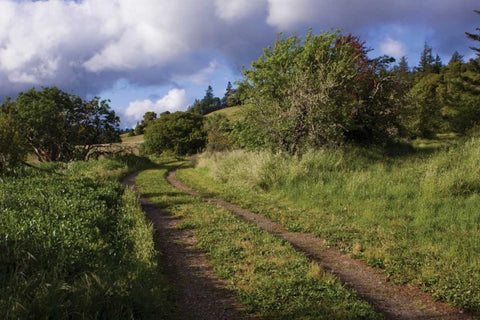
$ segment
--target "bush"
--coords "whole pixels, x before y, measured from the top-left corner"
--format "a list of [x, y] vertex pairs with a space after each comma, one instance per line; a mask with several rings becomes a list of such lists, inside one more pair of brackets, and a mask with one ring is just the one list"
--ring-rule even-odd
[[206, 139], [206, 135], [203, 127], [204, 117], [191, 112], [176, 112], [169, 114], [162, 114], [160, 118], [156, 120], [147, 127], [144, 138], [144, 142], [141, 147], [142, 154], [160, 154], [166, 151], [172, 151], [177, 155], [184, 155], [197, 153], [205, 147]]

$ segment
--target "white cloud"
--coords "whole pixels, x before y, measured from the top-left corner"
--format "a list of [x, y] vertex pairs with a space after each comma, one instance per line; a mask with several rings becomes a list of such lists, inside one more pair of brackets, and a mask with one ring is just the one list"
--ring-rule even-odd
[[124, 112], [123, 125], [130, 127], [134, 126], [137, 122], [142, 120], [143, 116], [146, 112], [152, 111], [158, 114], [166, 111], [173, 112], [186, 109], [189, 103], [188, 97], [184, 89], [172, 89], [163, 97], [156, 101], [148, 100], [139, 100], [131, 102]]
[[[171, 85], [181, 77], [185, 81], [202, 82], [213, 69], [210, 62], [216, 60], [238, 69], [239, 65], [247, 65], [261, 54], [261, 49], [272, 44], [276, 31], [301, 32], [311, 26], [316, 31], [340, 27], [349, 32], [362, 36], [375, 33], [380, 25], [407, 25], [413, 30], [433, 30], [429, 41], [440, 54], [449, 54], [461, 44], [464, 48], [461, 54], [468, 54], [468, 41], [463, 35], [464, 30], [473, 32], [478, 18], [472, 11], [479, 0], [429, 0], [421, 2], [410, 0], [392, 0], [387, 2], [380, 0], [359, 1], [345, 0], [128, 0], [85, 0], [77, 1], [55, 0], [34, 1], [28, 0], [0, 0], [0, 96], [13, 95], [34, 85], [55, 85], [78, 94], [96, 94], [110, 87], [121, 77], [136, 85]], [[410, 49], [398, 41], [414, 46], [412, 39], [396, 38], [386, 41], [381, 50], [396, 56]], [[422, 45], [425, 39], [413, 39]], [[375, 40], [383, 37], [374, 35]]]
[[401, 58], [403, 56], [406, 54], [406, 49], [404, 44], [400, 41], [394, 40], [390, 38], [386, 38], [380, 45], [380, 53], [383, 54], [387, 55], [392, 56], [397, 59]]

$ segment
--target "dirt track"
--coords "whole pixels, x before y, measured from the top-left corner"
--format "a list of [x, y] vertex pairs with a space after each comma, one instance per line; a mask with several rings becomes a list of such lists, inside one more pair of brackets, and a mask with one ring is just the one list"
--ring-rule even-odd
[[327, 247], [324, 240], [309, 234], [294, 232], [288, 232], [280, 225], [258, 214], [253, 213], [238, 206], [216, 198], [205, 196], [183, 184], [176, 179], [175, 172], [169, 172], [167, 179], [173, 186], [193, 196], [200, 197], [206, 201], [223, 207], [235, 214], [269, 232], [289, 242], [299, 250], [304, 252], [313, 260], [317, 261], [322, 267], [336, 275], [346, 285], [358, 292], [360, 296], [371, 303], [376, 309], [390, 319], [473, 319], [473, 316], [453, 308], [447, 304], [435, 301], [431, 296], [412, 286], [395, 285], [386, 281], [385, 275], [367, 266], [360, 261], [351, 258], [343, 254], [339, 250]]
[[[162, 259], [165, 263], [165, 271], [170, 282], [175, 288], [176, 313], [172, 315], [172, 319], [190, 319], [194, 320], [201, 319], [207, 320], [248, 319], [242, 312], [242, 307], [235, 299], [232, 292], [225, 288], [224, 284], [216, 277], [207, 262], [205, 255], [195, 248], [196, 240], [191, 231], [177, 229], [178, 219], [167, 215], [153, 205], [145, 197], [139, 197], [142, 207], [148, 218], [152, 221], [155, 231], [155, 245], [162, 255]], [[123, 184], [134, 188], [135, 173], [125, 178]]]

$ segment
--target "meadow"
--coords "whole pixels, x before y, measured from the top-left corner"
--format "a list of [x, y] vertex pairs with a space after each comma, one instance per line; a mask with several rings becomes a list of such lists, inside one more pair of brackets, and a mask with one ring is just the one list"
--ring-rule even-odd
[[480, 311], [480, 175], [480, 142], [477, 138], [434, 152], [424, 152], [414, 149], [385, 153], [381, 148], [359, 149], [354, 147], [337, 150], [325, 150], [311, 151], [300, 157], [265, 151], [254, 152], [240, 151], [206, 154], [194, 159], [195, 167], [179, 170], [177, 176], [189, 185], [208, 194], [217, 195], [264, 215], [281, 224], [290, 231], [308, 232], [326, 239], [330, 245], [334, 246], [374, 267], [383, 269], [390, 281], [397, 283], [411, 283], [432, 294], [435, 298], [453, 303], [457, 307], [476, 312]]
[[209, 263], [217, 274], [236, 295], [245, 308], [245, 311], [260, 319], [381, 319], [382, 315], [376, 314], [371, 305], [360, 299], [355, 292], [344, 287], [339, 280], [308, 259], [304, 254], [297, 251], [288, 243], [241, 219], [230, 212], [218, 206], [210, 204], [177, 190], [164, 179], [167, 172], [183, 163], [175, 162], [161, 163], [160, 167], [141, 172], [136, 180], [139, 192], [148, 197], [151, 202], [168, 214], [179, 218], [179, 228], [192, 230], [198, 242], [198, 247], [205, 252]]
[[53, 319], [156, 319], [167, 318], [172, 306], [169, 300], [170, 287], [162, 273], [153, 243], [153, 232], [151, 224], [147, 222], [134, 193], [120, 184], [119, 179], [129, 172], [150, 166], [149, 160], [131, 156], [114, 159], [84, 162], [45, 164], [22, 169], [3, 177], [0, 186], [0, 288], [0, 313], [4, 319], [48, 318]]

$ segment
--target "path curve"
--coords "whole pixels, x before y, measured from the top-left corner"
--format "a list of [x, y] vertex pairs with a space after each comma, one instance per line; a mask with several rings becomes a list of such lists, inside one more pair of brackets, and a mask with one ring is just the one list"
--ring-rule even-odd
[[[226, 320], [249, 319], [243, 311], [243, 307], [236, 301], [232, 292], [226, 288], [223, 282], [216, 277], [208, 263], [204, 253], [196, 249], [196, 240], [191, 231], [177, 229], [179, 219], [165, 214], [144, 197], [140, 196], [140, 201], [142, 208], [153, 225], [155, 230], [154, 240], [156, 248], [161, 252], [161, 256], [169, 282], [175, 287], [174, 301], [177, 307], [171, 319], [185, 319]], [[128, 176], [123, 180], [123, 184], [135, 190], [135, 179], [137, 172]]]
[[436, 301], [429, 295], [423, 292], [419, 288], [409, 285], [396, 285], [386, 281], [386, 275], [366, 265], [360, 261], [349, 257], [338, 250], [327, 246], [325, 240], [306, 233], [294, 232], [288, 232], [281, 225], [270, 220], [262, 215], [253, 213], [241, 207], [217, 198], [210, 197], [202, 194], [185, 185], [176, 179], [175, 171], [170, 171], [167, 177], [168, 182], [177, 188], [193, 196], [199, 197], [206, 201], [223, 207], [231, 212], [269, 232], [289, 242], [296, 248], [305, 253], [325, 269], [336, 275], [339, 279], [349, 287], [357, 291], [360, 296], [371, 303], [377, 311], [383, 314], [389, 319], [411, 320], [416, 319], [473, 319], [473, 316], [460, 310], [456, 309], [445, 303]]

